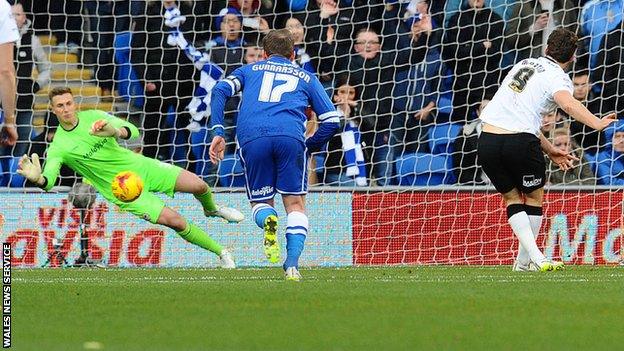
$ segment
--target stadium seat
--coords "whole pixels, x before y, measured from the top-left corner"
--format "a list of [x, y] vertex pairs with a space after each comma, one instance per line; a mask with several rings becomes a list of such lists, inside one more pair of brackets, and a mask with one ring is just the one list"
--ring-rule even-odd
[[245, 186], [245, 179], [242, 165], [240, 161], [236, 155], [226, 155], [223, 160], [219, 164], [219, 168], [218, 172], [219, 176], [219, 185], [226, 187], [241, 187]]
[[437, 155], [426, 153], [416, 153], [414, 154], [406, 154], [396, 160], [396, 171], [399, 177], [399, 185], [409, 186], [420, 185], [425, 185], [429, 186], [433, 185], [450, 184], [455, 183], [455, 178], [451, 169], [451, 158], [444, 155]]
[[455, 139], [460, 132], [463, 126], [458, 123], [444, 123], [440, 124], [435, 124], [428, 130], [429, 136], [428, 135], [430, 149], [433, 154], [449, 154], [453, 152], [453, 143]]

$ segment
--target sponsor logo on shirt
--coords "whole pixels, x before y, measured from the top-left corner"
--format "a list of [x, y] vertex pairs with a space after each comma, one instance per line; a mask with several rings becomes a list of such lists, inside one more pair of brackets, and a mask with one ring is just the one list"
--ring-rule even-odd
[[85, 154], [83, 156], [84, 159], [88, 159], [90, 158], [106, 144], [109, 139], [110, 138], [103, 138], [103, 139], [99, 141]]
[[274, 190], [272, 186], [265, 186], [259, 189], [255, 189], [251, 191], [251, 195], [254, 196], [265, 196], [274, 192]]

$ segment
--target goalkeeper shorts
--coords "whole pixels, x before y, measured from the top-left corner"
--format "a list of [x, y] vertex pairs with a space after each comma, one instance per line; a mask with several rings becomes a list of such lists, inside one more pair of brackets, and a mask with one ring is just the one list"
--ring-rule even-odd
[[131, 213], [152, 223], [156, 223], [161, 213], [165, 206], [164, 201], [154, 193], [162, 193], [173, 198], [175, 191], [175, 185], [178, 177], [182, 171], [180, 167], [149, 158], [145, 158], [144, 162], [142, 162], [142, 169], [138, 172], [142, 178], [144, 183], [144, 189], [140, 196], [132, 202], [126, 203], [115, 201], [121, 210]]

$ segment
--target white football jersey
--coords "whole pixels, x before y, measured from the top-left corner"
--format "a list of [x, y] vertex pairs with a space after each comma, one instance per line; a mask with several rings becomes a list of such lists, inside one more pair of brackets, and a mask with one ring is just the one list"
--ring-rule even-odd
[[552, 96], [558, 91], [565, 90], [573, 94], [573, 85], [571, 79], [555, 61], [547, 57], [525, 59], [515, 65], [507, 75], [491, 101], [486, 106], [481, 113], [480, 118], [485, 123], [514, 132], [539, 135], [542, 119], [542, 115], [555, 110], [557, 106]]
[[13, 16], [11, 7], [6, 0], [0, 0], [0, 44], [6, 44], [4, 43], [14, 42], [18, 40], [20, 36], [15, 20]]

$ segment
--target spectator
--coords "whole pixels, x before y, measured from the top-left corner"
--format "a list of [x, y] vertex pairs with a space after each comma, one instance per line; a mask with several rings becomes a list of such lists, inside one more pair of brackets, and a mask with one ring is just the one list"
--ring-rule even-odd
[[361, 89], [362, 115], [366, 122], [374, 126], [374, 132], [363, 133], [362, 137], [368, 148], [372, 148], [371, 152], [373, 165], [372, 170], [373, 175], [371, 179], [375, 179], [376, 183], [381, 186], [389, 183], [392, 172], [390, 164], [392, 160], [389, 144], [392, 102], [392, 90], [393, 84], [395, 55], [391, 52], [381, 53], [381, 45], [379, 35], [373, 29], [363, 29], [356, 34], [355, 53], [351, 59], [349, 69], [350, 81], [356, 88]]
[[110, 98], [114, 88], [115, 66], [113, 61], [114, 49], [114, 39], [116, 34], [131, 30], [131, 16], [135, 16], [140, 14], [142, 10], [140, 2], [133, 0], [126, 0], [124, 1], [84, 1], [84, 5], [85, 9], [88, 14], [89, 24], [89, 31], [88, 40], [90, 48], [85, 50], [87, 54], [85, 59], [92, 63], [97, 63], [94, 67], [96, 81], [102, 90], [102, 96]]
[[[602, 101], [595, 97], [591, 89], [591, 85], [589, 73], [587, 70], [581, 70], [573, 73], [573, 78], [572, 78], [574, 89], [573, 94], [574, 98], [583, 103], [593, 114], [600, 115]], [[601, 143], [600, 138], [601, 133], [573, 119], [570, 124], [570, 130], [577, 144], [581, 145], [586, 152], [593, 154], [597, 153]]]
[[[432, 20], [429, 14], [426, 2], [420, 2], [420, 12], [409, 18], [405, 23], [410, 29], [410, 40], [405, 47], [399, 47], [399, 51], [395, 65], [398, 65], [395, 77], [393, 115], [391, 130], [391, 142], [393, 159], [397, 158], [405, 152], [429, 152], [426, 140], [429, 127], [433, 124], [437, 113], [436, 108], [438, 104], [442, 68], [440, 50], [441, 30], [433, 27]], [[406, 65], [404, 65], [403, 55], [407, 55]]]
[[48, 0], [48, 7], [50, 15], [49, 24], [51, 32], [56, 38], [58, 43], [57, 48], [57, 52], [67, 52], [77, 54], [82, 44], [82, 27], [83, 23], [81, 14], [82, 10], [82, 1], [76, 0]]
[[[220, 15], [216, 20], [215, 23], [221, 31], [221, 35], [211, 41], [208, 46], [210, 49], [210, 59], [225, 71], [225, 76], [227, 76], [236, 69], [242, 66], [245, 51], [243, 46], [247, 45], [241, 35], [242, 15], [234, 8], [230, 7], [221, 10]], [[237, 119], [237, 113], [240, 100], [239, 96], [234, 96], [226, 101], [225, 110], [225, 138], [228, 142], [226, 149], [226, 153], [233, 154], [236, 148], [236, 144], [232, 142], [235, 138], [236, 132], [235, 128]]]
[[[330, 86], [334, 76], [344, 74], [349, 67], [350, 52], [353, 45], [353, 34], [372, 25], [368, 18], [381, 18], [380, 7], [376, 5], [377, 1], [371, 1], [365, 4], [352, 4], [347, 1], [317, 0], [309, 2], [307, 10], [302, 16], [298, 17], [307, 30], [305, 43], [309, 43], [307, 50], [311, 53], [319, 52], [319, 66], [317, 70], [320, 80], [326, 86]], [[378, 34], [381, 26], [377, 29], [372, 30]]]
[[229, 7], [237, 9], [242, 14], [242, 22], [241, 20], [244, 41], [250, 44], [259, 45], [264, 35], [272, 28], [266, 18], [267, 16], [259, 16], [260, 0], [231, 0], [227, 3]]
[[622, 20], [619, 25], [604, 36], [597, 55], [597, 66], [595, 72], [597, 78], [594, 80], [601, 82], [602, 86], [601, 94], [603, 101], [603, 113], [613, 112], [614, 111], [619, 115], [624, 114], [624, 51], [623, 47], [624, 43], [624, 20]]
[[327, 156], [325, 160], [324, 175], [324, 183], [328, 185], [337, 186], [367, 186], [367, 174], [365, 165], [370, 161], [368, 154], [363, 152], [361, 140], [361, 132], [369, 130], [373, 127], [360, 117], [360, 105], [358, 101], [356, 88], [350, 85], [343, 79], [336, 89], [333, 98], [334, 103], [337, 105], [337, 110], [342, 114], [341, 123], [341, 133], [334, 135], [327, 144]]
[[455, 121], [466, 121], [471, 120], [473, 111], [485, 95], [494, 95], [499, 79], [502, 54], [501, 53], [503, 33], [503, 20], [499, 15], [484, 7], [484, 0], [467, 0], [467, 6], [449, 20], [449, 26], [444, 38], [443, 56], [446, 62], [453, 71], [454, 76], [453, 89], [453, 108], [451, 119]]
[[516, 52], [515, 62], [531, 57], [539, 57], [544, 55], [547, 38], [554, 29], [561, 26], [574, 32], [577, 32], [578, 20], [578, 14], [574, 2], [567, 0], [521, 0], [513, 6], [513, 10], [510, 18], [506, 25], [505, 38], [506, 47], [510, 50]]
[[[482, 121], [478, 118], [468, 123], [462, 128], [462, 132], [457, 137], [454, 142], [454, 148], [455, 152], [452, 154], [453, 162], [453, 170], [458, 180], [458, 185], [484, 185], [490, 182], [477, 161], [477, 151], [478, 139], [482, 130]], [[490, 99], [486, 97], [481, 102], [477, 110], [477, 118], [485, 106], [489, 103]]]
[[575, 143], [571, 137], [569, 129], [564, 127], [553, 130], [552, 135], [552, 142], [555, 147], [564, 150], [577, 157], [579, 161], [575, 162], [573, 166], [565, 171], [555, 164], [549, 159], [545, 160], [548, 166], [546, 174], [546, 183], [553, 185], [557, 184], [574, 185], [595, 185], [596, 179], [592, 171], [588, 162], [583, 158], [583, 150]]
[[618, 27], [624, 16], [624, 0], [611, 0], [607, 1], [601, 0], [591, 0], [584, 5], [581, 12], [581, 30], [585, 38], [585, 48], [589, 53], [589, 67], [591, 71], [598, 66], [597, 58], [601, 45], [602, 40], [605, 35], [612, 30]]
[[306, 50], [306, 46], [304, 40], [304, 28], [300, 21], [293, 17], [286, 21], [286, 26], [284, 27], [292, 33], [295, 44], [294, 48], [295, 52], [295, 64], [302, 68], [311, 73], [316, 73], [315, 66], [312, 62], [310, 55], [307, 54]]
[[[170, 29], [164, 25], [164, 9], [160, 1], [148, 2], [140, 16], [136, 16], [132, 42], [131, 60], [136, 71], [145, 88], [146, 95], [144, 123], [144, 148], [143, 152], [145, 156], [162, 160], [167, 160], [176, 150], [169, 147], [173, 141], [178, 140], [187, 145], [188, 139], [188, 131], [184, 128], [189, 122], [189, 116], [185, 109], [189, 104], [193, 95], [195, 83], [197, 79], [194, 64], [177, 48], [167, 44], [167, 39]], [[187, 2], [180, 2], [180, 11], [188, 17], [179, 29], [186, 33], [190, 33], [188, 39], [190, 43], [195, 41], [193, 35], [196, 31], [193, 10]], [[166, 123], [167, 117], [172, 110], [175, 114], [175, 133], [171, 135], [171, 128], [167, 128]], [[178, 164], [185, 167], [186, 160], [179, 160]]]
[[[214, 48], [218, 47], [225, 48], [232, 48], [234, 51], [246, 45], [246, 43], [242, 36], [242, 22], [243, 18], [240, 12], [236, 8], [228, 7], [221, 10], [215, 21], [215, 27], [220, 31], [220, 35], [211, 40], [207, 44], [207, 48]], [[240, 64], [243, 61], [239, 60]]]
[[[491, 9], [500, 17], [507, 21], [511, 18], [512, 9], [517, 0], [488, 0], [486, 6]], [[449, 25], [450, 20], [457, 12], [461, 12], [462, 6], [466, 0], [445, 0], [445, 4], [444, 9], [446, 20], [446, 25]]]
[[[18, 3], [12, 6], [12, 10], [20, 33], [20, 38], [16, 43], [15, 47], [16, 49], [15, 62], [17, 81], [17, 100], [16, 104], [17, 108], [16, 120], [18, 128], [18, 141], [12, 153], [16, 156], [20, 156], [27, 153], [29, 147], [32, 130], [32, 114], [34, 94], [42, 88], [49, 84], [51, 75], [51, 65], [38, 37], [33, 32], [31, 28], [31, 21], [27, 19], [22, 4]], [[34, 65], [38, 73], [36, 80], [32, 79]]]
[[596, 172], [599, 183], [606, 185], [624, 185], [624, 124], [621, 120], [604, 130], [606, 140], [608, 141], [603, 150], [597, 154], [596, 161]]
[[555, 129], [568, 126], [564, 117], [564, 112], [558, 109], [553, 111], [543, 114], [542, 119], [541, 133], [548, 139], [552, 139], [552, 133]]
[[249, 45], [245, 47], [244, 63], [247, 64], [254, 63], [259, 61], [262, 60], [263, 54], [263, 50], [261, 47], [253, 45]]

